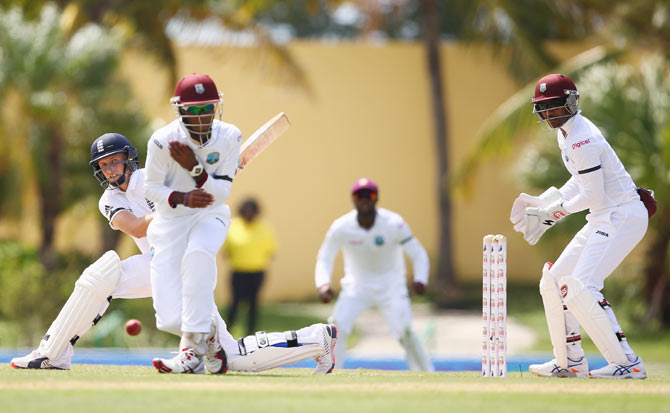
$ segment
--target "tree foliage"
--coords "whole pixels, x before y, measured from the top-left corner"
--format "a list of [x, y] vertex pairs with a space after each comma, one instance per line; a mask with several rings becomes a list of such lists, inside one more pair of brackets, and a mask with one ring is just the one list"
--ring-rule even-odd
[[61, 13], [55, 5], [46, 5], [32, 21], [18, 7], [0, 12], [0, 43], [2, 47], [0, 58], [0, 99], [6, 103], [1, 113], [0, 146], [0, 174], [2, 187], [13, 191], [4, 190], [0, 205], [3, 215], [17, 217], [27, 209], [29, 197], [25, 194], [34, 189], [38, 200], [41, 232], [41, 249], [46, 266], [53, 257], [52, 246], [57, 216], [78, 201], [89, 196], [99, 196], [100, 188], [92, 178], [88, 163], [90, 159], [90, 145], [94, 138], [106, 132], [115, 131], [126, 135], [131, 141], [144, 142], [148, 134], [147, 123], [138, 104], [132, 98], [128, 86], [117, 74], [122, 43], [116, 35], [96, 25], [86, 25], [69, 35], [61, 27]]

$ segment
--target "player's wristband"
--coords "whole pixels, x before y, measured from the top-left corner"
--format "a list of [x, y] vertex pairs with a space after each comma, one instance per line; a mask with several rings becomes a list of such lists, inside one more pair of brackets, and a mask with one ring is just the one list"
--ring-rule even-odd
[[183, 200], [183, 205], [187, 207], [188, 207], [188, 197], [189, 193], [187, 193], [189, 192], [185, 193]]
[[174, 191], [169, 195], [168, 200], [168, 204], [169, 204], [171, 208], [176, 208], [176, 205], [173, 200], [173, 197], [175, 193], [175, 191]]

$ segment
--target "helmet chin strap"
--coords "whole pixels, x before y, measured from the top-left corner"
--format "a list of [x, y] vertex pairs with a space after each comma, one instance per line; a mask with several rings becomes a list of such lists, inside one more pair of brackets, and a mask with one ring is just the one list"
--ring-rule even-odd
[[121, 186], [122, 185], [126, 182], [126, 176], [127, 166], [127, 162], [124, 166], [123, 174], [117, 180], [113, 182], [108, 181], [110, 186], [117, 187]]

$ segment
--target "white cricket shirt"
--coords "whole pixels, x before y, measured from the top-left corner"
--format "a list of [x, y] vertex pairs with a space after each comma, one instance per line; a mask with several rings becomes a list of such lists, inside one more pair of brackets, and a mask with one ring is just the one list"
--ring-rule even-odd
[[[110, 187], [104, 191], [99, 201], [99, 211], [108, 219], [111, 229], [119, 230], [112, 225], [113, 218], [121, 211], [127, 211], [139, 218], [154, 212], [154, 203], [145, 198], [144, 189], [144, 169], [140, 169], [133, 172], [130, 177], [128, 186], [125, 192], [117, 188]], [[140, 250], [144, 254], [149, 253], [150, 249], [147, 237], [137, 238], [131, 236]]]
[[378, 207], [374, 225], [367, 230], [360, 226], [357, 220], [357, 211], [353, 210], [333, 222], [318, 253], [315, 274], [315, 280], [317, 288], [325, 284], [330, 283], [334, 260], [339, 250], [343, 252], [345, 280], [353, 278], [357, 283], [391, 283], [392, 280], [405, 282], [406, 270], [403, 254], [403, 248], [407, 252], [413, 264], [415, 280], [426, 284], [428, 280], [428, 257], [420, 243], [413, 237], [410, 229], [401, 216], [391, 211]]
[[[240, 130], [233, 125], [214, 119], [211, 137], [205, 145], [200, 148], [187, 134], [177, 118], [173, 122], [155, 131], [149, 140], [146, 165], [145, 192], [148, 199], [154, 202], [158, 216], [164, 218], [193, 215], [201, 211], [216, 209], [221, 213], [230, 216], [229, 208], [225, 203], [230, 193], [233, 178], [237, 167], [242, 137]], [[196, 189], [196, 183], [189, 173], [170, 156], [168, 145], [171, 140], [176, 140], [186, 144], [194, 151], [196, 158], [204, 168], [209, 176], [201, 188], [215, 197], [215, 204], [203, 209], [192, 209], [179, 204], [173, 209], [168, 202], [168, 198], [173, 191], [186, 192]]]
[[[616, 154], [597, 127], [579, 111], [561, 127], [557, 131], [558, 144], [564, 164], [572, 176], [560, 190], [562, 196], [568, 200], [562, 206], [570, 213], [578, 212], [588, 208], [593, 213], [612, 208], [639, 199], [635, 184]], [[561, 129], [566, 132], [565, 137]]]

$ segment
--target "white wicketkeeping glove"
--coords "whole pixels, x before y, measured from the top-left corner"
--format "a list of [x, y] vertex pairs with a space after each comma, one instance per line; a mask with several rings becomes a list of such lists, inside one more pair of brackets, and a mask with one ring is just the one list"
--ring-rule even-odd
[[532, 207], [526, 208], [524, 239], [531, 245], [535, 245], [546, 231], [569, 214], [562, 205], [563, 201], [564, 200], [560, 199], [545, 207]]
[[531, 207], [545, 207], [553, 202], [561, 199], [562, 197], [558, 189], [552, 186], [539, 196], [533, 196], [525, 193], [521, 193], [518, 198], [514, 201], [510, 216], [510, 220], [514, 227], [514, 230], [521, 233], [525, 233], [526, 227], [526, 208]]

